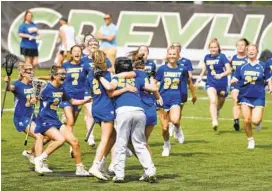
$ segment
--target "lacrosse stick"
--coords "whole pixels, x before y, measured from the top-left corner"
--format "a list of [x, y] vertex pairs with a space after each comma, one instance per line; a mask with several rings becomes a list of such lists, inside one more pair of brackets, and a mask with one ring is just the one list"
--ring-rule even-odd
[[[46, 83], [45, 81], [34, 78], [33, 77], [32, 83], [34, 95], [35, 95], [36, 99], [39, 99], [40, 98], [40, 94], [41, 90], [45, 85]], [[28, 128], [28, 129], [25, 139], [24, 144], [26, 147], [27, 143], [29, 134], [31, 128], [32, 120], [33, 122], [33, 117], [35, 113], [35, 103], [33, 106], [33, 112], [31, 116], [30, 121], [27, 128]]]
[[[8, 77], [10, 77], [12, 73], [13, 69], [13, 68], [15, 64], [18, 60], [17, 56], [16, 56], [13, 54], [9, 54], [5, 56], [5, 61], [2, 65], [4, 68], [5, 66], [6, 73]], [[5, 101], [6, 97], [6, 96], [8, 85], [7, 81], [6, 83], [5, 91], [4, 96], [4, 98], [2, 102], [1, 111], [1, 117], [2, 117], [4, 106]]]
[[93, 122], [89, 130], [88, 131], [88, 132], [84, 140], [86, 142], [87, 142], [94, 127], [95, 123], [94, 119]]

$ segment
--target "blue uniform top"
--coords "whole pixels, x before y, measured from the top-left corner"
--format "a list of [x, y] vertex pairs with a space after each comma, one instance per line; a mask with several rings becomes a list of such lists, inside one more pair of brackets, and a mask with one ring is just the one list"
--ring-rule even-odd
[[150, 73], [152, 71], [156, 71], [156, 63], [155, 65], [154, 61], [148, 60], [145, 62], [145, 66], [144, 70], [148, 73]]
[[237, 68], [237, 67], [241, 66], [246, 63], [247, 63], [247, 58], [248, 60], [247, 56], [243, 58], [239, 58], [238, 59], [237, 54], [233, 56], [231, 60], [232, 71], [232, 75], [233, 77], [235, 72]]
[[269, 72], [269, 68], [264, 65], [266, 64], [260, 61], [259, 62], [253, 66], [252, 64], [248, 63], [247, 63], [240, 67], [238, 67], [233, 77], [240, 81], [238, 82], [240, 83], [239, 96], [251, 98], [257, 98], [264, 99], [265, 97], [265, 81], [269, 80], [271, 78], [271, 74]]
[[[188, 72], [189, 71], [193, 71], [193, 69], [191, 61], [188, 59], [183, 57], [183, 58], [180, 59], [177, 63], [178, 65], [186, 71]], [[188, 76], [184, 79], [186, 80], [184, 80], [180, 83], [179, 88], [182, 94], [188, 94], [188, 89], [187, 85], [188, 77], [190, 76]]]
[[272, 58], [271, 58], [267, 60], [266, 65], [266, 66], [269, 70], [271, 75], [272, 75]]
[[122, 78], [114, 77], [113, 80], [117, 80], [118, 84], [116, 90], [126, 87], [126, 84], [128, 84], [132, 86], [137, 88], [138, 92], [137, 93], [133, 92], [126, 92], [114, 98], [115, 109], [117, 109], [120, 107], [125, 106], [138, 107], [143, 108], [141, 101], [140, 93], [139, 93], [144, 86], [145, 82], [143, 79], [138, 77], [130, 79], [126, 79]]
[[[37, 35], [37, 32], [28, 32], [33, 28], [37, 28], [37, 25], [34, 23], [33, 22], [29, 23], [30, 24], [23, 22], [25, 23], [23, 23], [19, 26], [18, 33], [22, 33], [30, 35], [34, 37], [38, 36]], [[21, 48], [36, 49], [38, 49], [38, 45], [35, 39], [31, 40], [30, 40], [27, 38], [22, 38], [20, 45]]]
[[[94, 78], [93, 74], [90, 73], [88, 77], [87, 82], [88, 85], [91, 90], [91, 95], [93, 99], [93, 103], [92, 106], [93, 110], [97, 109], [98, 111], [101, 110], [114, 110], [112, 100], [108, 97], [107, 92], [101, 83], [101, 82]], [[108, 72], [104, 72], [104, 78], [110, 82], [111, 80], [111, 76], [110, 72], [106, 71]]]
[[[63, 67], [66, 71], [66, 77], [63, 86], [66, 96], [75, 98], [74, 95], [78, 94], [79, 92], [83, 92], [83, 98], [85, 89], [86, 78], [90, 70], [90, 67], [86, 64], [85, 64], [81, 61], [80, 60], [80, 64], [75, 65], [70, 62], [67, 62], [62, 65]], [[78, 99], [80, 99], [81, 98], [76, 98]]]
[[40, 117], [45, 121], [49, 123], [57, 123], [55, 122], [61, 123], [57, 114], [57, 109], [59, 105], [59, 104], [62, 100], [63, 94], [63, 88], [58, 88], [54, 86], [50, 83], [47, 83], [47, 84], [41, 92], [40, 95], [40, 99], [41, 109], [38, 115]]
[[159, 92], [162, 97], [164, 102], [166, 103], [175, 102], [181, 103], [181, 93], [179, 87], [183, 80], [185, 80], [185, 70], [182, 68], [178, 66], [177, 68], [169, 68], [166, 63], [165, 65], [160, 66], [157, 72], [155, 79], [160, 82], [160, 85]]
[[[140, 95], [143, 105], [145, 106], [143, 107], [148, 107], [153, 106], [155, 102], [155, 98], [154, 95], [149, 92], [145, 91], [146, 90], [142, 90], [140, 91]], [[136, 76], [137, 77], [138, 77], [144, 80], [145, 82], [150, 83], [150, 81], [148, 77], [147, 72], [138, 70], [135, 70]]]
[[13, 83], [13, 84], [15, 88], [14, 94], [15, 98], [14, 102], [15, 104], [15, 108], [14, 117], [19, 117], [17, 118], [24, 117], [29, 117], [29, 119], [34, 111], [34, 109], [33, 105], [30, 104], [30, 99], [35, 96], [33, 88], [31, 84], [27, 85], [22, 82], [19, 80], [18, 80]]
[[218, 80], [213, 77], [217, 74], [223, 73], [225, 70], [225, 65], [229, 63], [229, 62], [225, 55], [221, 53], [220, 53], [215, 56], [210, 55], [212, 54], [207, 54], [204, 59], [204, 61], [206, 65], [208, 73], [207, 74], [207, 84], [210, 85], [217, 85], [222, 87], [223, 86], [227, 86], [227, 76], [224, 77]]

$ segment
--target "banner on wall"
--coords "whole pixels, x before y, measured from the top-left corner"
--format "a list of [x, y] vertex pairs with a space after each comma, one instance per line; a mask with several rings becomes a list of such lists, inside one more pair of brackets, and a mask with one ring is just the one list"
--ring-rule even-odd
[[226, 55], [230, 58], [235, 52], [235, 45], [237, 40], [242, 37], [247, 38], [250, 42], [258, 44], [260, 50], [268, 49], [272, 50], [272, 15], [271, 11], [272, 7], [266, 6], [257, 6], [219, 5], [199, 5], [178, 3], [154, 2], [51, 2], [17, 2], [2, 2], [1, 11], [2, 21], [1, 41], [2, 55], [9, 51], [19, 56], [19, 47], [20, 39], [18, 36], [18, 27], [22, 23], [25, 10], [31, 10], [34, 16], [33, 21], [39, 26], [41, 39], [39, 45], [39, 55], [40, 67], [48, 68], [52, 65], [55, 58], [55, 54], [58, 48], [57, 43], [59, 25], [58, 21], [63, 16], [68, 18], [68, 22], [73, 25], [78, 36], [88, 32], [96, 33], [104, 22], [103, 17], [105, 13], [109, 13], [113, 15], [113, 22], [117, 25], [118, 29], [117, 41], [118, 45], [118, 56], [124, 56], [128, 51], [136, 49], [138, 45], [146, 45], [150, 47], [150, 59], [154, 59], [159, 64], [162, 62], [166, 54], [166, 47], [175, 42], [180, 42], [182, 45], [182, 54], [193, 61], [195, 67], [198, 67], [198, 63], [203, 59], [205, 54], [208, 53], [207, 47], [210, 39], [216, 37], [220, 42], [221, 48]]

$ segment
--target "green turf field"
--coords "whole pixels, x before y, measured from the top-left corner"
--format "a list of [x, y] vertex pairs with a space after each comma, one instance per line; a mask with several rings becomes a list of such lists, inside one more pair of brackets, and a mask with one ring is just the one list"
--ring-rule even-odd
[[[163, 141], [160, 131], [160, 125], [158, 124], [152, 134], [150, 140], [150, 144], [152, 151], [153, 160], [157, 169], [157, 173], [158, 183], [152, 184], [137, 181], [143, 172], [136, 158], [132, 157], [127, 159], [125, 184], [115, 184], [111, 181], [107, 182], [100, 181], [93, 177], [74, 177], [75, 168], [74, 161], [68, 156], [69, 146], [66, 144], [60, 149], [55, 152], [49, 159], [48, 163], [54, 173], [44, 176], [40, 176], [34, 172], [34, 166], [30, 164], [21, 154], [23, 150], [28, 148], [23, 145], [25, 134], [16, 131], [12, 121], [13, 111], [5, 111], [2, 120], [2, 135], [1, 139], [2, 157], [1, 163], [2, 167], [2, 189], [7, 191], [16, 190], [52, 190], [56, 191], [61, 190], [119, 190], [117, 191], [134, 189], [138, 191], [143, 190], [208, 190], [230, 190], [228, 191], [241, 190], [253, 191], [262, 190], [272, 190], [272, 97], [267, 97], [268, 102], [265, 111], [263, 126], [263, 130], [257, 133], [254, 128], [254, 135], [256, 142], [256, 148], [252, 151], [247, 151], [247, 141], [244, 131], [235, 132], [232, 127], [231, 112], [232, 100], [228, 98], [220, 114], [219, 129], [218, 133], [213, 132], [211, 128], [211, 122], [209, 118], [208, 101], [204, 99], [199, 99], [195, 106], [188, 102], [183, 112], [184, 117], [182, 120], [183, 129], [185, 136], [185, 143], [181, 145], [171, 138], [172, 149], [169, 157], [161, 157]], [[84, 141], [85, 131], [85, 127], [82, 112], [75, 126], [75, 133], [80, 140], [83, 159], [83, 163], [89, 168], [95, 153], [95, 149], [89, 147]], [[13, 95], [8, 92], [6, 100], [5, 108], [13, 108]], [[98, 143], [100, 134], [99, 127], [95, 127], [95, 133], [96, 143]], [[49, 70], [39, 70], [35, 75], [47, 75]], [[205, 92], [199, 90], [198, 97], [206, 97]], [[12, 76], [14, 79], [18, 76], [15, 71]], [[29, 139], [29, 144], [33, 143], [33, 139]], [[4, 87], [2, 82], [2, 97]], [[108, 158], [106, 163], [109, 164]]]

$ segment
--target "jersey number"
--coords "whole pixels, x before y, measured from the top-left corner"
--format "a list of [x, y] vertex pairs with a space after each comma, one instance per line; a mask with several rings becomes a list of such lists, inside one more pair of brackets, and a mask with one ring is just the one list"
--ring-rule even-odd
[[245, 80], [244, 84], [255, 84], [257, 79], [257, 77], [247, 76], [245, 76]]
[[212, 76], [216, 75], [216, 73], [214, 69], [214, 66], [212, 65], [210, 65], [211, 74]]
[[79, 73], [73, 73], [72, 72], [71, 77], [75, 79], [72, 81], [72, 85], [78, 85], [78, 83]]
[[30, 103], [31, 95], [27, 95], [26, 98], [25, 108], [26, 107], [30, 107], [31, 104]]
[[54, 102], [50, 105], [50, 109], [55, 110], [57, 110], [57, 108], [59, 104], [59, 100], [60, 99], [56, 98], [52, 101]]
[[174, 79], [169, 78], [165, 78], [164, 81], [164, 89], [170, 89], [168, 88], [173, 89], [178, 89], [178, 85], [180, 81], [179, 78], [172, 78]]
[[99, 83], [97, 79], [94, 79], [93, 82], [93, 93], [97, 95], [100, 94], [101, 94], [101, 92], [99, 88]]

